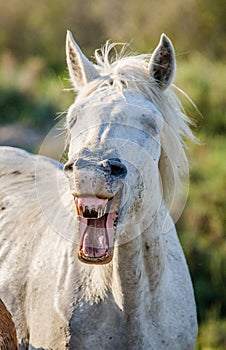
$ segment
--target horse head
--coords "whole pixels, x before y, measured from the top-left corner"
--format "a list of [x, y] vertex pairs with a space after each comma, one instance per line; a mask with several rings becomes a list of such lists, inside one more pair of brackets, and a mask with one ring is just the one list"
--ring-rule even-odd
[[68, 111], [67, 118], [67, 127], [70, 133], [70, 139], [68, 161], [63, 169], [71, 184], [71, 190], [74, 197], [79, 225], [79, 259], [86, 263], [108, 263], [113, 257], [114, 245], [133, 238], [128, 231], [128, 224], [141, 225], [146, 214], [150, 218], [154, 217], [161, 203], [162, 197], [162, 187], [158, 169], [161, 153], [161, 138], [164, 121], [164, 117], [155, 100], [161, 103], [162, 97], [168, 89], [173, 79], [175, 70], [175, 53], [171, 42], [163, 33], [158, 46], [152, 55], [144, 58], [137, 56], [118, 59], [111, 65], [109, 57], [113, 45], [108, 44], [101, 54], [96, 52], [96, 65], [90, 62], [82, 52], [74, 40], [68, 31], [66, 48], [68, 69], [73, 86], [78, 92], [78, 96]]

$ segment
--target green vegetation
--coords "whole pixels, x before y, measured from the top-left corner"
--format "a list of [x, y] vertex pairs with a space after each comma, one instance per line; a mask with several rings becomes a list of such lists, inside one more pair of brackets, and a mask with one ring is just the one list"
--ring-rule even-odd
[[[195, 102], [203, 117], [203, 118], [198, 117], [197, 125], [200, 130], [211, 137], [218, 135], [225, 135], [226, 131], [226, 98], [225, 100], [226, 92], [226, 86], [225, 82], [226, 76], [226, 72], [225, 63], [220, 61], [213, 61], [200, 53], [195, 52], [192, 56], [191, 54], [186, 61], [179, 61], [177, 75], [177, 84], [184, 89], [191, 99]], [[186, 107], [188, 108], [187, 113], [192, 116], [194, 112], [186, 101], [184, 101]]]
[[200, 323], [199, 349], [225, 349], [226, 345], [226, 300], [225, 296], [226, 276], [226, 247], [225, 234], [226, 212], [226, 200], [225, 196], [226, 188], [226, 167], [223, 161], [226, 151], [226, 139], [222, 136], [216, 137], [210, 141], [206, 136], [201, 137], [204, 144], [194, 147], [191, 156], [191, 176], [189, 196], [184, 212], [177, 225], [180, 236], [188, 261], [193, 280], [198, 308], [198, 315]]
[[0, 111], [1, 109], [0, 120], [1, 124], [6, 124], [19, 121], [20, 123], [40, 128], [48, 128], [54, 125], [57, 112], [63, 111], [70, 103], [71, 99], [67, 99], [67, 94], [62, 92], [64, 88], [68, 83], [63, 76], [63, 73], [61, 78], [57, 74], [52, 74], [45, 66], [42, 60], [38, 58], [30, 58], [22, 64], [19, 64], [10, 54], [3, 54], [0, 60]]
[[45, 133], [56, 123], [57, 114], [66, 110], [74, 98], [73, 93], [63, 90], [70, 87], [67, 79], [64, 48], [65, 34], [67, 29], [71, 30], [88, 57], [109, 38], [115, 41], [133, 41], [131, 46], [139, 52], [151, 51], [155, 47], [162, 32], [167, 33], [174, 43], [177, 54], [177, 73], [176, 84], [186, 92], [195, 103], [200, 113], [181, 95], [185, 109], [189, 116], [196, 121], [197, 127], [195, 132], [200, 139], [200, 145], [193, 145], [188, 153], [191, 166], [190, 191], [186, 207], [177, 225], [193, 279], [197, 303], [199, 323], [199, 334], [197, 350], [222, 350], [226, 348], [226, 193], [226, 164], [225, 160], [226, 148], [226, 69], [225, 64], [226, 48], [225, 44], [226, 40], [225, 1], [197, 0], [176, 1], [165, 0], [158, 2], [151, 0], [130, 1], [78, 0], [49, 0], [47, 6], [46, 1], [18, 0], [0, 1], [1, 8], [0, 20], [0, 128], [10, 124], [28, 126]]

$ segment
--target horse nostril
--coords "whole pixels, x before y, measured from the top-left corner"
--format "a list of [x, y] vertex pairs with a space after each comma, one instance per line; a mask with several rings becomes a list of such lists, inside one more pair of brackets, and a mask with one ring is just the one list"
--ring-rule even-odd
[[127, 174], [127, 169], [125, 165], [117, 158], [115, 159], [110, 159], [107, 161], [109, 169], [109, 172], [112, 177], [121, 178], [125, 178]]

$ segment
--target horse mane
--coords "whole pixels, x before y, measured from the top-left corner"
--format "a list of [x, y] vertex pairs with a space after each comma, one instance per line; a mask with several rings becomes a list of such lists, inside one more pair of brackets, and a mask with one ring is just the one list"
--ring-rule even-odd
[[[161, 145], [162, 149], [159, 166], [162, 182], [163, 192], [164, 198], [169, 208], [170, 208], [181, 186], [182, 179], [188, 178], [188, 163], [185, 151], [186, 147], [186, 141], [197, 142], [191, 128], [193, 122], [188, 118], [180, 101], [176, 94], [173, 90], [181, 92], [191, 101], [183, 91], [173, 84], [165, 90], [160, 89], [149, 73], [149, 63], [151, 58], [151, 54], [134, 55], [127, 50], [128, 44], [122, 44], [112, 43], [108, 41], [102, 49], [95, 51], [95, 66], [101, 77], [90, 83], [80, 91], [77, 97], [78, 99], [90, 94], [98, 89], [106, 89], [106, 84], [122, 92], [125, 89], [140, 92], [151, 102], [155, 105], [162, 115], [164, 120], [164, 124], [161, 139]], [[116, 49], [120, 45], [122, 46], [121, 50]]]

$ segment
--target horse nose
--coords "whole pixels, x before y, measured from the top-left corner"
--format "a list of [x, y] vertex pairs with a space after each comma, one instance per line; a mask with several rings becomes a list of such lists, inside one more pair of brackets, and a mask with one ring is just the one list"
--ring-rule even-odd
[[103, 173], [106, 175], [116, 179], [123, 179], [126, 177], [127, 173], [127, 167], [123, 164], [119, 158], [114, 158], [102, 160], [103, 161], [97, 162], [92, 160], [88, 160], [83, 158], [79, 158], [74, 162], [69, 161], [65, 164], [64, 169], [66, 176], [70, 175], [73, 171], [73, 167], [77, 170], [89, 170], [99, 169]]
[[127, 170], [126, 166], [122, 163], [120, 159], [116, 158], [111, 158], [113, 159], [107, 159], [100, 162], [100, 165], [104, 172], [114, 178], [120, 179], [124, 179], [125, 178], [127, 174]]

